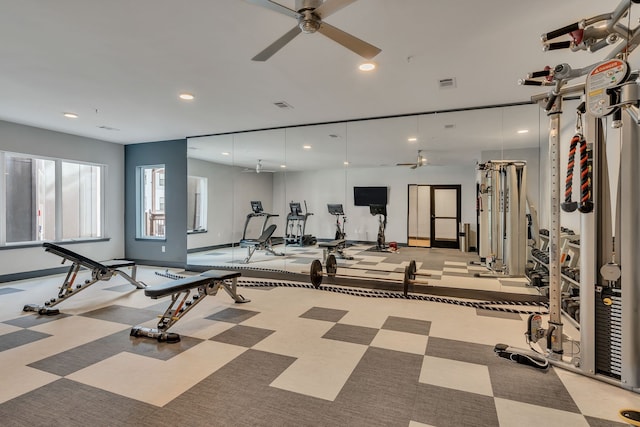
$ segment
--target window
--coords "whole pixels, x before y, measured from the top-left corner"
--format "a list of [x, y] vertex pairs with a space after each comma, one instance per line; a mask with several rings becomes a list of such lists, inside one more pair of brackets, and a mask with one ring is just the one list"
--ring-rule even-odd
[[92, 238], [101, 237], [102, 209], [101, 203], [102, 195], [101, 171], [99, 166], [66, 162], [62, 162], [62, 214], [63, 222], [62, 227], [63, 239], [80, 238]]
[[40, 158], [27, 155], [0, 152], [0, 168], [5, 179], [1, 186], [4, 204], [0, 224], [0, 245], [10, 244], [83, 238], [98, 238], [103, 236], [103, 182], [104, 166], [74, 162], [65, 160]]
[[139, 166], [137, 169], [137, 197], [138, 201], [137, 208], [137, 229], [136, 234], [138, 238], [165, 238], [165, 193], [164, 180], [165, 170], [164, 165], [153, 165], [151, 166]]
[[188, 232], [201, 232], [206, 231], [207, 225], [206, 218], [207, 220], [207, 178], [194, 176], [188, 176], [188, 187], [187, 194], [188, 198], [187, 203], [187, 228]]

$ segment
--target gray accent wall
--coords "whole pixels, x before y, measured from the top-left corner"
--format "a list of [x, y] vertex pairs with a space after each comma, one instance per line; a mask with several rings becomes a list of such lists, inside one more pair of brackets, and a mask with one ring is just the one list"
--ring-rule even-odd
[[[138, 263], [171, 267], [182, 267], [186, 266], [187, 242], [187, 148], [186, 139], [175, 140], [126, 145], [125, 150], [125, 257], [137, 261]], [[165, 239], [136, 239], [136, 205], [137, 201], [136, 188], [136, 170], [138, 166], [156, 165], [165, 164], [165, 208], [166, 218]]]

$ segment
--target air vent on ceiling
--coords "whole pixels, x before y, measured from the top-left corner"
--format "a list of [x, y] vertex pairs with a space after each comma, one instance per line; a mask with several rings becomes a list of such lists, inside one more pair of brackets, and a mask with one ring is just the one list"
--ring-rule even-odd
[[272, 103], [279, 108], [286, 109], [293, 109], [293, 107], [291, 105], [284, 101], [280, 101]]
[[338, 138], [340, 137], [336, 134], [329, 134], [329, 137], [332, 138]]
[[97, 127], [104, 130], [113, 131], [120, 131], [120, 129], [104, 125], [102, 125], [100, 126]]
[[439, 79], [439, 88], [443, 89], [446, 88], [455, 88], [456, 86], [456, 82], [455, 78], [447, 78], [443, 79]]
[[455, 126], [455, 124], [445, 124], [444, 127], [446, 129], [453, 129]]

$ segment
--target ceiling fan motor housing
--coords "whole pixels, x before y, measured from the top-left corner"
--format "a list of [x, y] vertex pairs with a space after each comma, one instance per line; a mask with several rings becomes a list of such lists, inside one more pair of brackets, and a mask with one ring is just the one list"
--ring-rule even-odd
[[314, 10], [322, 4], [323, 0], [296, 0], [296, 9], [301, 16], [298, 19], [298, 26], [302, 32], [308, 34], [315, 33], [319, 28], [321, 24], [320, 17], [315, 14]]

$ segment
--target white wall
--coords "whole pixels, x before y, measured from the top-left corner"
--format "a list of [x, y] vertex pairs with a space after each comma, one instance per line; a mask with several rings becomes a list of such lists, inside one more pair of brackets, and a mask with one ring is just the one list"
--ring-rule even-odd
[[[105, 235], [111, 240], [103, 242], [84, 243], [74, 244], [70, 249], [95, 260], [105, 260], [124, 256], [124, 146], [102, 141], [0, 121], [0, 150], [47, 157], [97, 163], [106, 165], [105, 190]], [[60, 258], [47, 253], [39, 246], [19, 249], [4, 249], [0, 251], [0, 275], [60, 267]]]
[[238, 242], [241, 238], [247, 214], [251, 211], [250, 200], [262, 200], [264, 211], [271, 212], [273, 205], [273, 173], [242, 173], [243, 168], [223, 165], [195, 159], [188, 159], [188, 175], [207, 178], [207, 233], [188, 234], [187, 249], [193, 249]]
[[[470, 223], [475, 231], [476, 216], [475, 207], [475, 170], [473, 166], [424, 166], [414, 170], [402, 167], [388, 167], [349, 169], [346, 173], [343, 169], [297, 173], [276, 174], [274, 181], [274, 200], [286, 200], [286, 210], [290, 201], [307, 201], [309, 211], [314, 213], [307, 223], [307, 234], [312, 234], [321, 239], [333, 239], [335, 230], [335, 218], [329, 214], [326, 207], [328, 203], [343, 203], [347, 218], [346, 229], [347, 238], [351, 240], [376, 241], [379, 220], [370, 214], [368, 207], [354, 206], [353, 193], [353, 186], [389, 186], [389, 197], [387, 209], [388, 221], [385, 236], [387, 241], [407, 242], [408, 184], [441, 185], [461, 185], [462, 221]], [[280, 214], [286, 217], [284, 209]]]

